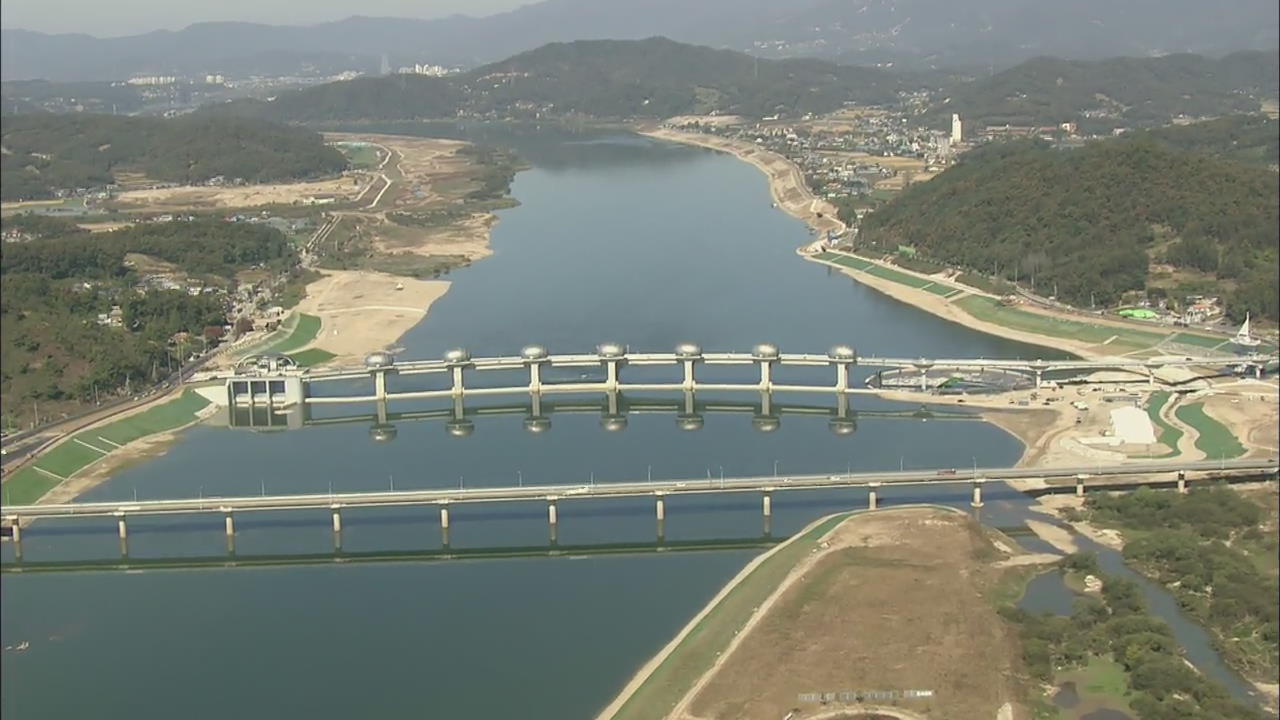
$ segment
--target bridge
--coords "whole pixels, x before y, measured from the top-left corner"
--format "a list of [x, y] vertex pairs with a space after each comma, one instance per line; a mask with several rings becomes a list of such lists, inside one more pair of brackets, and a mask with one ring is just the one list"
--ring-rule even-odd
[[[390, 352], [374, 352], [366, 357], [364, 366], [307, 371], [297, 368], [288, 356], [254, 356], [241, 363], [232, 374], [214, 376], [225, 381], [230, 405], [258, 405], [325, 404], [474, 397], [510, 394], [534, 395], [644, 391], [878, 394], [878, 389], [854, 386], [850, 381], [851, 367], [862, 366], [918, 372], [920, 391], [929, 391], [931, 371], [978, 372], [993, 370], [1024, 374], [1040, 388], [1047, 373], [1111, 370], [1134, 373], [1155, 385], [1158, 370], [1171, 367], [1233, 367], [1253, 370], [1260, 377], [1272, 361], [1269, 356], [1251, 355], [1237, 358], [1176, 356], [1141, 359], [1076, 360], [952, 359], [860, 357], [851, 346], [836, 346], [825, 354], [785, 354], [772, 344], [759, 344], [750, 352], [705, 352], [696, 344], [684, 343], [669, 353], [634, 353], [618, 343], [603, 343], [593, 353], [553, 355], [540, 346], [526, 346], [519, 355], [474, 358], [464, 349], [451, 349], [439, 360], [397, 361]], [[781, 368], [831, 368], [834, 376], [831, 384], [777, 382], [776, 376]], [[680, 380], [668, 382], [624, 381], [622, 368], [669, 367], [679, 371]], [[709, 381], [698, 377], [699, 368], [717, 366], [754, 367], [753, 379], [745, 381]], [[389, 391], [388, 377], [443, 376], [448, 382], [448, 387]], [[314, 391], [326, 383], [372, 379], [372, 394], [329, 394]], [[545, 376], [557, 369], [598, 371], [600, 379], [559, 380]], [[503, 371], [523, 373], [522, 382], [490, 384], [482, 377]]]
[[1153, 479], [1175, 477], [1179, 491], [1186, 491], [1189, 473], [1244, 474], [1275, 479], [1280, 466], [1275, 458], [1220, 461], [1150, 462], [1115, 465], [1050, 468], [972, 468], [972, 472], [947, 469], [860, 472], [829, 475], [752, 476], [532, 486], [417, 489], [398, 491], [222, 497], [5, 506], [4, 519], [9, 526], [17, 560], [22, 558], [22, 524], [40, 518], [116, 517], [121, 555], [128, 557], [128, 517], [189, 514], [221, 514], [224, 518], [228, 553], [234, 553], [236, 515], [250, 512], [327, 509], [331, 515], [335, 549], [341, 549], [343, 509], [438, 505], [443, 548], [449, 548], [451, 504], [535, 501], [546, 503], [550, 545], [557, 544], [558, 504], [563, 501], [646, 496], [654, 498], [658, 541], [665, 537], [665, 500], [667, 496], [715, 493], [760, 493], [764, 535], [771, 535], [772, 497], [776, 492], [838, 488], [866, 488], [869, 509], [877, 509], [881, 489], [896, 485], [943, 484], [966, 484], [972, 486], [972, 506], [981, 508], [984, 483], [1026, 480], [1074, 480], [1076, 494], [1083, 496], [1089, 478], [1130, 477]]

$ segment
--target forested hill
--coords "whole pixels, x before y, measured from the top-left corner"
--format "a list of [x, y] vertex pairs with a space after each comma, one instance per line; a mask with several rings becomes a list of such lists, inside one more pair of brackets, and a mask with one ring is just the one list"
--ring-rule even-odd
[[42, 114], [6, 116], [0, 138], [4, 151], [0, 164], [0, 197], [7, 200], [50, 197], [56, 189], [99, 186], [112, 183], [124, 172], [140, 174], [152, 180], [182, 183], [202, 182], [218, 176], [260, 182], [320, 176], [344, 170], [347, 163], [340, 152], [325, 145], [317, 132], [255, 119], [194, 114], [171, 119], [84, 114]]
[[1248, 164], [1261, 165], [1275, 168], [1280, 162], [1280, 120], [1258, 115], [1235, 115], [1204, 122], [1147, 130], [1150, 136], [1174, 149], [1200, 153]]
[[1197, 117], [1258, 111], [1260, 98], [1275, 98], [1280, 91], [1280, 54], [1276, 50], [1239, 52], [1216, 59], [1186, 53], [1148, 58], [1115, 58], [1099, 61], [1076, 61], [1050, 57], [1037, 57], [991, 76], [953, 87], [930, 111], [940, 128], [953, 113], [959, 113], [973, 131], [989, 125], [1042, 126], [1072, 121], [1092, 130], [1126, 126], [1162, 125], [1177, 115]]
[[[1280, 314], [1280, 269], [1277, 264], [1277, 243], [1280, 236], [1280, 176], [1274, 171], [1170, 149], [1149, 136], [1099, 141], [1074, 150], [1058, 150], [1038, 142], [998, 143], [969, 153], [935, 179], [911, 187], [863, 219], [859, 242], [886, 250], [912, 244], [922, 256], [1030, 285], [1033, 274], [1036, 290], [1074, 304], [1116, 302], [1123, 292], [1157, 286], [1176, 292], [1223, 293], [1232, 317], [1243, 317], [1246, 311], [1274, 319]], [[1164, 263], [1189, 271], [1176, 278], [1159, 267]]]
[[740, 53], [679, 43], [661, 37], [642, 40], [596, 40], [554, 43], [457, 76], [435, 78], [398, 75], [339, 82], [282, 94], [272, 102], [240, 101], [210, 108], [211, 112], [247, 115], [287, 121], [318, 122], [366, 119], [395, 120], [494, 115], [540, 117], [580, 114], [603, 118], [662, 118], [681, 114], [717, 112], [761, 116], [779, 113], [827, 112], [845, 103], [878, 104], [894, 101], [900, 79], [879, 68], [844, 66], [816, 60], [765, 60]]

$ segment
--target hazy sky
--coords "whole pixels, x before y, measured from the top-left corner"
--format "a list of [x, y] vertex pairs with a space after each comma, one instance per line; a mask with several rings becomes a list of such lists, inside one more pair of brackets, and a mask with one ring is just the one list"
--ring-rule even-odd
[[534, 0], [362, 0], [356, 3], [349, 0], [104, 0], [3, 0], [0, 4], [0, 23], [6, 28], [18, 28], [55, 33], [78, 32], [103, 37], [135, 34], [158, 29], [179, 29], [193, 23], [205, 21], [246, 21], [274, 24], [307, 25], [355, 15], [430, 18], [458, 13], [477, 16], [489, 15], [529, 3]]

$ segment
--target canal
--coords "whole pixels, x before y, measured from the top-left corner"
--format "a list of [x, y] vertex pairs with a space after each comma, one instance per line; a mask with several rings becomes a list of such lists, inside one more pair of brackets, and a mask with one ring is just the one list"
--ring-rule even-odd
[[[758, 549], [702, 552], [111, 573], [1, 576], [3, 645], [30, 642], [28, 651], [4, 656], [2, 711], [23, 717], [223, 718], [229, 713], [256, 716], [590, 718]], [[659, 352], [691, 340], [710, 350], [743, 350], [770, 341], [786, 351], [824, 352], [834, 344], [851, 344], [863, 354], [1058, 358], [1057, 353], [976, 333], [887, 298], [793, 252], [809, 238], [805, 225], [773, 208], [764, 175], [732, 157], [627, 135], [481, 126], [461, 129], [398, 126], [377, 129], [455, 135], [512, 147], [533, 165], [512, 183], [520, 206], [499, 212], [490, 258], [451, 274], [452, 288], [402, 341], [405, 358], [429, 358], [460, 345], [476, 355], [509, 354], [532, 342], [556, 352], [586, 352], [604, 340]], [[607, 432], [592, 413], [556, 415], [550, 432], [529, 434], [519, 416], [477, 414], [469, 437], [452, 437], [439, 422], [401, 422], [394, 442], [372, 443], [365, 425], [332, 425], [274, 434], [201, 425], [185, 433], [163, 456], [126, 470], [83, 497], [87, 500], [548, 483], [866, 469], [1014, 464], [1022, 450], [1015, 438], [984, 422], [862, 418], [853, 434], [833, 434], [824, 416], [787, 416], [773, 433], [754, 430], [750, 415], [709, 414], [701, 431], [682, 431], [671, 414], [635, 414], [623, 432]], [[755, 537], [761, 530], [757, 495], [669, 498], [665, 534], [672, 541]], [[653, 501], [637, 498], [560, 504], [560, 543], [572, 544], [653, 540]], [[545, 508], [527, 503], [455, 508], [451, 544], [457, 548], [545, 544]], [[433, 549], [440, 543], [434, 508], [350, 512], [344, 518], [344, 551]], [[239, 554], [310, 553], [331, 547], [328, 512], [249, 515], [237, 520]], [[129, 523], [132, 557], [208, 556], [223, 547], [222, 518], [140, 518]], [[114, 557], [117, 552], [113, 521], [41, 521], [23, 534], [27, 561]], [[782, 494], [774, 499], [774, 534], [785, 536], [822, 514], [865, 505], [865, 491], [841, 490]], [[1029, 500], [1004, 487], [987, 487], [983, 520], [1003, 527], [1022, 523]], [[927, 501], [967, 506], [967, 487], [882, 491], [881, 505]], [[873, 399], [855, 398], [856, 410], [914, 410]]]

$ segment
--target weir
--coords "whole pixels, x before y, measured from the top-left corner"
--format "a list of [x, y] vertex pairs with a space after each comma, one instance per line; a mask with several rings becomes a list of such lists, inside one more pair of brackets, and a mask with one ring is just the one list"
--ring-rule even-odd
[[[1171, 367], [1189, 367], [1265, 369], [1274, 358], [1257, 354], [1241, 357], [1206, 357], [1172, 356], [1144, 359], [1078, 360], [860, 357], [851, 346], [837, 345], [824, 354], [782, 353], [776, 345], [762, 343], [749, 352], [705, 352], [695, 344], [683, 343], [670, 353], [632, 353], [624, 346], [613, 342], [600, 344], [594, 353], [551, 355], [542, 346], [526, 346], [518, 356], [474, 358], [461, 347], [447, 352], [441, 360], [396, 361], [390, 353], [378, 352], [367, 355], [364, 367], [308, 371], [300, 368], [285, 356], [259, 355], [241, 362], [230, 375], [212, 376], [225, 382], [228, 406], [237, 407], [287, 407], [297, 404], [324, 404], [521, 394], [617, 393], [621, 391], [705, 391], [779, 393], [881, 394], [885, 389], [851, 386], [849, 374], [853, 365], [919, 372], [919, 392], [929, 392], [950, 376], [934, 379], [934, 371], [975, 372], [996, 371], [1023, 375], [1038, 389], [1047, 373], [1087, 373], [1102, 370], [1125, 371], [1154, 385], [1158, 380], [1156, 370]], [[757, 366], [757, 382], [702, 382], [697, 379], [697, 365]], [[832, 367], [832, 384], [788, 384], [775, 381], [778, 367]], [[444, 389], [389, 391], [388, 376], [442, 375], [447, 376], [450, 385]], [[670, 366], [680, 371], [679, 382], [627, 382], [622, 376], [623, 367]], [[593, 368], [602, 372], [603, 380], [547, 384], [543, 380], [544, 368]], [[468, 385], [468, 378], [479, 372], [526, 370], [528, 382], [501, 386]], [[314, 394], [310, 389], [322, 383], [357, 380], [372, 377], [372, 394]], [[906, 384], [894, 389], [911, 390]]]

